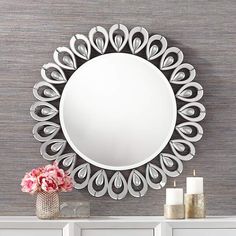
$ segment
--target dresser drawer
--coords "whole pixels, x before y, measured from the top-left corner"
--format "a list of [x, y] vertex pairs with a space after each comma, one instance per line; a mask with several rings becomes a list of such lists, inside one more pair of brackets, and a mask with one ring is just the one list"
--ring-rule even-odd
[[236, 236], [236, 229], [173, 229], [173, 235], [171, 236]]
[[56, 229], [22, 229], [0, 229], [0, 236], [63, 236], [62, 230]]
[[154, 233], [153, 229], [82, 229], [81, 232], [81, 236], [154, 236], [153, 231]]

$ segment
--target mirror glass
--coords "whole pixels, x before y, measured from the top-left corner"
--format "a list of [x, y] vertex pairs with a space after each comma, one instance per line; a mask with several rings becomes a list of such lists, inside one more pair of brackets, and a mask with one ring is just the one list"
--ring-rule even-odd
[[151, 63], [144, 59], [134, 55], [123, 53], [110, 53], [93, 58], [85, 63], [76, 70], [70, 78], [63, 91], [60, 103], [60, 120], [63, 132], [68, 142], [77, 154], [90, 163], [102, 168], [114, 170], [123, 170], [135, 168], [149, 161], [158, 155], [166, 145], [171, 137], [176, 123], [176, 102], [174, 93], [167, 79], [161, 71]]

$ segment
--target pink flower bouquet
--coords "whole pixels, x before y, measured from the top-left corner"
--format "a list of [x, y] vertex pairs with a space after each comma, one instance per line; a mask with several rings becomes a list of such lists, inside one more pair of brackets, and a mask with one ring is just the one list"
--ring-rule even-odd
[[64, 171], [64, 170], [59, 168], [57, 163], [55, 161], [52, 165], [48, 165], [44, 167], [41, 167], [34, 169], [30, 172], [25, 174], [24, 178], [22, 180], [21, 184], [22, 188], [22, 192], [26, 192], [32, 194], [40, 192], [46, 192], [50, 193], [57, 192], [67, 192], [72, 191], [73, 186], [71, 177], [67, 175]]

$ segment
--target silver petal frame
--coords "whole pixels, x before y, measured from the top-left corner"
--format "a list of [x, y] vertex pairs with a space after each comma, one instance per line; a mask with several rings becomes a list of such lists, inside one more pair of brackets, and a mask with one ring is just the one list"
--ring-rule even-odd
[[[42, 143], [40, 151], [43, 158], [50, 161], [57, 161], [71, 175], [75, 189], [79, 190], [87, 187], [89, 192], [92, 196], [99, 197], [103, 196], [107, 193], [112, 198], [116, 200], [121, 200], [129, 193], [135, 197], [140, 197], [145, 195], [149, 187], [157, 190], [162, 188], [166, 185], [168, 177], [177, 177], [183, 170], [183, 162], [191, 160], [195, 155], [195, 150], [194, 143], [200, 140], [203, 135], [203, 128], [198, 122], [202, 121], [206, 114], [206, 109], [199, 101], [203, 96], [203, 87], [198, 83], [193, 81], [196, 76], [196, 70], [191, 64], [183, 62], [184, 58], [183, 52], [179, 48], [173, 47], [169, 47], [166, 39], [164, 36], [157, 34], [150, 36], [147, 30], [143, 27], [138, 26], [133, 28], [129, 31], [125, 25], [121, 24], [115, 24], [107, 31], [103, 26], [95, 26], [89, 31], [88, 36], [81, 34], [75, 34], [71, 39], [69, 44], [70, 48], [64, 47], [60, 47], [56, 49], [53, 56], [55, 63], [48, 63], [44, 65], [41, 70], [41, 75], [44, 81], [37, 82], [33, 88], [33, 94], [38, 101], [31, 106], [30, 111], [32, 118], [38, 122], [33, 128], [33, 135], [35, 139]], [[59, 110], [59, 102], [61, 95], [61, 91], [69, 78], [67, 78], [67, 72], [73, 73], [79, 66], [92, 58], [95, 51], [101, 54], [105, 54], [110, 44], [114, 51], [118, 53], [125, 49], [129, 48], [129, 53], [139, 56], [144, 50], [145, 59], [157, 66], [166, 76], [175, 92], [176, 100], [178, 107], [178, 121], [175, 128], [174, 134], [169, 142], [170, 151], [166, 152], [165, 147], [161, 153], [150, 162], [146, 163], [144, 167], [129, 170], [129, 173], [120, 171], [100, 169], [96, 167], [94, 172], [93, 167], [90, 163], [86, 162], [74, 152], [66, 151], [67, 143], [61, 132], [58, 116]]]

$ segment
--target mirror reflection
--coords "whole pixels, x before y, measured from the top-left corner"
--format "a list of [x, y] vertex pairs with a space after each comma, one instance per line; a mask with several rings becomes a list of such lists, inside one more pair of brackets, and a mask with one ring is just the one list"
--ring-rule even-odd
[[174, 94], [170, 85], [167, 79], [161, 71], [154, 65], [142, 58], [134, 55], [122, 53], [109, 53], [92, 59], [79, 67], [71, 77], [65, 87], [63, 91], [60, 103], [60, 120], [63, 132], [68, 142], [77, 154], [90, 163], [102, 168], [116, 170], [122, 170], [134, 168], [146, 163], [158, 155], [166, 145], [171, 137], [176, 123], [176, 103]]

